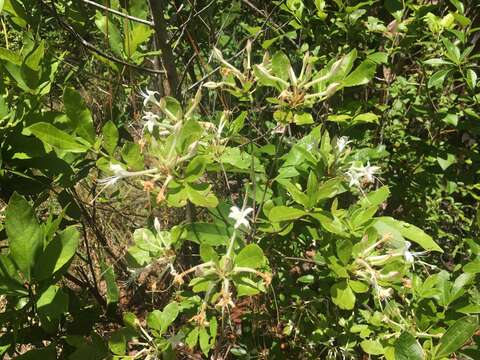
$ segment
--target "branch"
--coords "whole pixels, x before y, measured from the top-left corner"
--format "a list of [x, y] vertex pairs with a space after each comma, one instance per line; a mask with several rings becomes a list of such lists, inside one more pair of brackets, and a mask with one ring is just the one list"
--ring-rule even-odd
[[109, 12], [136, 22], [144, 24], [153, 27], [154, 23], [150, 21], [138, 18], [124, 13], [113, 9], [102, 5], [90, 0], [80, 0], [85, 3]]
[[60, 25], [73, 35], [84, 47], [93, 52], [104, 58], [109, 60], [138, 70], [156, 74], [164, 73], [164, 70], [156, 70], [147, 68], [134, 64], [128, 62], [110, 55], [97, 48], [86, 40], [70, 25], [61, 19], [58, 14], [54, 6], [52, 7], [47, 5], [41, 0], [40, 1], [41, 3], [49, 7], [54, 16]]
[[149, 0], [149, 4], [154, 24], [156, 44], [161, 52], [162, 64], [166, 71], [167, 83], [168, 87], [164, 85], [165, 94], [176, 97], [178, 95], [177, 91], [178, 87], [178, 74], [172, 49], [169, 45], [166, 39], [167, 33], [167, 28], [164, 17], [164, 0]]

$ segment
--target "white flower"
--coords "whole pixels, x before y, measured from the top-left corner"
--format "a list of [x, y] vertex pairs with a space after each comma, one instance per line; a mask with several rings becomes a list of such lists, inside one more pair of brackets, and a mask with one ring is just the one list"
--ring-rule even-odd
[[204, 82], [203, 87], [210, 89], [215, 89], [221, 86], [222, 84], [221, 82], [217, 83], [217, 82], [210, 81], [205, 83]]
[[223, 117], [222, 117], [218, 126], [216, 136], [218, 137], [216, 138], [221, 138], [221, 135], [224, 128], [227, 122], [225, 118]]
[[360, 187], [360, 180], [362, 179], [363, 175], [363, 166], [361, 167], [357, 167], [353, 165], [352, 164], [349, 170], [348, 169], [347, 175], [350, 179], [349, 184], [350, 187], [355, 186]]
[[344, 136], [343, 136], [339, 138], [338, 137], [336, 145], [339, 153], [342, 153], [345, 149], [348, 144], [352, 142], [353, 141], [348, 140], [348, 137]]
[[98, 183], [107, 186], [113, 185], [120, 179], [129, 175], [129, 172], [124, 169], [121, 165], [117, 164], [110, 164], [110, 169], [113, 173], [113, 175], [103, 179], [98, 180]]
[[416, 262], [417, 263], [434, 269], [437, 267], [436, 266], [425, 262], [419, 259], [421, 257], [428, 253], [427, 251], [416, 252], [412, 252], [410, 251], [411, 243], [408, 241], [406, 241], [405, 244], [402, 254], [406, 263], [410, 264], [414, 267]]
[[147, 89], [145, 89], [145, 92], [142, 92], [141, 90], [140, 94], [143, 98], [143, 104], [145, 107], [150, 103], [152, 103], [158, 106], [159, 104], [155, 96], [160, 94], [156, 91], [152, 91]]
[[160, 118], [155, 114], [151, 112], [145, 112], [144, 117], [143, 115], [142, 119], [145, 120], [144, 129], [146, 128], [152, 134], [154, 127], [159, 125], [157, 120]]
[[177, 277], [178, 273], [173, 266], [173, 265], [174, 264], [170, 263], [169, 262], [170, 274], [175, 277], [176, 275]]
[[156, 217], [155, 216], [154, 223], [154, 227], [158, 234], [160, 234], [161, 230], [161, 225], [159, 219]]
[[241, 225], [245, 225], [248, 229], [250, 226], [250, 224], [248, 220], [247, 221], [247, 217], [252, 211], [253, 213], [253, 208], [248, 207], [244, 209], [240, 209], [236, 206], [231, 206], [230, 211], [229, 217], [235, 220], [235, 223], [234, 228], [236, 229], [240, 227]]
[[414, 256], [409, 250], [411, 246], [411, 243], [408, 241], [406, 241], [405, 248], [403, 254], [404, 258], [407, 263], [413, 264], [414, 262]]
[[375, 166], [371, 166], [369, 162], [367, 162], [367, 166], [356, 166], [352, 164], [346, 174], [350, 179], [349, 185], [350, 187], [354, 186], [361, 187], [362, 183], [371, 183], [375, 180], [375, 175], [381, 167]]
[[369, 162], [367, 162], [367, 166], [363, 167], [362, 172], [364, 178], [366, 182], [371, 183], [374, 181], [374, 174], [377, 173], [380, 168], [381, 167], [375, 166], [371, 166]]

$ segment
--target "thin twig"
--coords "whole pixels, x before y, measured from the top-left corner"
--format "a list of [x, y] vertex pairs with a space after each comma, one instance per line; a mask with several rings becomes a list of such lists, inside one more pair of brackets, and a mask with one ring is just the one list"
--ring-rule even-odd
[[151, 21], [146, 20], [132, 16], [105, 6], [90, 0], [80, 0], [85, 3], [109, 12], [128, 19], [133, 21], [147, 25], [153, 27], [154, 23]]

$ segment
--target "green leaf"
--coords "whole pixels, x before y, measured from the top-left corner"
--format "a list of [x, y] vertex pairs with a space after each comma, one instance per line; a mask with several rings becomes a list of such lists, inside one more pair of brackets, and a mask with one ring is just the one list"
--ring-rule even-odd
[[265, 261], [263, 250], [256, 244], [249, 244], [241, 250], [235, 258], [235, 265], [238, 267], [259, 268], [263, 266]]
[[199, 332], [199, 328], [195, 327], [197, 328], [193, 328], [187, 336], [185, 340], [186, 345], [191, 349], [192, 349], [196, 346], [198, 339]]
[[132, 30], [128, 32], [126, 37], [125, 35], [124, 46], [125, 51], [129, 57], [130, 56], [135, 53], [138, 49], [139, 45], [140, 45], [146, 42], [155, 31], [148, 26], [143, 24], [134, 24]]
[[60, 319], [62, 315], [68, 311], [68, 294], [56, 285], [51, 285], [41, 294], [37, 302], [37, 310], [41, 316], [50, 320], [56, 319]]
[[31, 278], [31, 271], [42, 248], [43, 244], [43, 233], [32, 208], [26, 200], [22, 196], [15, 192], [10, 198], [6, 213], [5, 226], [9, 242], [10, 255], [20, 271], [24, 274], [25, 278], [29, 281]]
[[480, 273], [480, 259], [478, 259], [473, 261], [472, 261], [463, 266], [463, 270], [465, 273], [469, 273], [474, 274]]
[[107, 17], [103, 15], [97, 10], [95, 18], [95, 24], [99, 29], [108, 39], [110, 47], [113, 53], [118, 57], [123, 58], [122, 50], [123, 46], [122, 36], [115, 22], [112, 17]]
[[361, 347], [367, 354], [374, 355], [380, 355], [384, 354], [385, 351], [383, 347], [379, 341], [375, 340], [365, 340], [360, 343]]
[[258, 158], [254, 157], [247, 152], [242, 150], [238, 147], [234, 148], [230, 147], [226, 147], [221, 157], [221, 161], [224, 165], [226, 167], [226, 171], [233, 171], [238, 172], [231, 167], [244, 170], [240, 172], [250, 172], [252, 169], [256, 172], [263, 172], [265, 171], [263, 166], [260, 162]]
[[131, 142], [126, 142], [122, 148], [121, 153], [123, 159], [132, 170], [139, 171], [144, 169], [144, 158], [141, 151], [139, 144]]
[[448, 155], [447, 153], [447, 157], [448, 158], [444, 159], [440, 157], [437, 157], [437, 161], [440, 166], [444, 171], [453, 164], [456, 163], [457, 159], [456, 159], [455, 155], [449, 153]]
[[300, 114], [295, 114], [294, 117], [293, 122], [298, 125], [300, 125], [313, 124], [314, 122], [313, 116], [311, 114], [307, 113], [302, 113]]
[[276, 181], [281, 184], [288, 192], [291, 196], [293, 200], [299, 204], [303, 205], [305, 207], [309, 207], [310, 203], [315, 201], [315, 199], [310, 197], [310, 198], [305, 194], [296, 186], [286, 179], [280, 179]]
[[[393, 229], [392, 233], [398, 232], [404, 237], [418, 244], [428, 251], [434, 251], [443, 252], [440, 246], [427, 234], [419, 228], [411, 224], [388, 217], [378, 217], [375, 222], [385, 224]], [[382, 234], [384, 234], [386, 229], [383, 229]]]
[[11, 259], [8, 255], [0, 255], [0, 293], [10, 295], [28, 295], [28, 290], [24, 287], [23, 282], [19, 277], [17, 268]]
[[127, 342], [128, 336], [127, 336], [130, 329], [122, 328], [112, 333], [108, 341], [108, 345], [110, 349], [114, 354], [119, 355], [125, 355], [127, 348]]
[[338, 239], [336, 242], [336, 247], [337, 255], [341, 262], [345, 265], [347, 265], [352, 255], [352, 253], [353, 243], [348, 239]]
[[206, 244], [214, 246], [226, 245], [228, 240], [232, 234], [230, 229], [223, 224], [198, 222], [198, 223], [187, 224], [183, 226], [184, 231], [182, 232], [181, 237], [183, 240], [187, 240], [195, 242], [201, 244]]
[[238, 276], [234, 281], [238, 297], [247, 296], [253, 296], [266, 291], [262, 281], [253, 281], [250, 277], [246, 276]]
[[289, 78], [289, 70], [291, 66], [290, 62], [287, 56], [283, 52], [279, 51], [274, 54], [272, 58], [272, 68], [274, 75], [284, 80], [288, 80]]
[[85, 341], [85, 337], [84, 339], [79, 345], [74, 353], [69, 356], [68, 360], [102, 360], [107, 359], [111, 356], [106, 345], [101, 337], [97, 334], [92, 332], [90, 336], [91, 341]]
[[106, 292], [107, 304], [116, 303], [120, 300], [120, 292], [117, 286], [115, 272], [114, 274], [113, 266], [108, 266], [102, 263], [102, 276], [105, 281], [106, 285]]
[[306, 215], [308, 213], [303, 210], [295, 208], [284, 206], [277, 206], [273, 208], [269, 212], [268, 216], [271, 221], [274, 222], [289, 221], [294, 220]]
[[343, 84], [344, 87], [350, 87], [362, 85], [367, 84], [373, 77], [375, 73], [376, 69], [376, 63], [372, 61], [367, 59], [362, 62], [353, 72], [344, 79]]
[[[176, 99], [172, 97], [166, 96], [160, 100], [160, 108], [170, 119], [175, 121], [177, 122], [181, 120], [183, 116], [183, 112], [182, 108], [180, 104]], [[189, 123], [187, 122], [188, 123], [183, 126], [185, 126]]]
[[320, 212], [316, 213], [309, 214], [319, 222], [321, 227], [328, 232], [335, 234], [346, 236], [344, 227], [341, 221], [336, 217], [334, 217], [330, 214], [326, 212]]
[[448, 69], [443, 69], [445, 70], [440, 70], [434, 73], [430, 78], [428, 82], [428, 87], [430, 88], [434, 88], [443, 86], [444, 81], [446, 77], [450, 72], [452, 70]]
[[208, 356], [208, 353], [211, 347], [210, 342], [210, 337], [206, 329], [205, 328], [201, 328], [199, 332], [199, 342], [200, 348], [205, 356]]
[[177, 137], [176, 150], [178, 155], [186, 155], [186, 151], [188, 151], [188, 148], [191, 144], [200, 139], [201, 135], [202, 135], [203, 129], [197, 120], [192, 119], [188, 119], [183, 125]]
[[[345, 55], [341, 58], [339, 63], [332, 61], [329, 71], [330, 75], [329, 81], [331, 82], [340, 81], [344, 79], [352, 69], [355, 61], [357, 59], [358, 53], [356, 49], [352, 49], [349, 53]], [[336, 63], [335, 68], [333, 65]]]
[[75, 153], [82, 153], [87, 151], [89, 147], [79, 142], [72, 136], [63, 131], [48, 123], [42, 122], [38, 122], [27, 128], [32, 134], [38, 138], [44, 143], [60, 150]]
[[441, 337], [437, 348], [435, 354], [435, 359], [440, 359], [448, 356], [462, 347], [475, 333], [479, 328], [479, 324], [477, 316], [467, 316], [458, 320], [450, 326], [443, 336]]
[[119, 137], [119, 133], [117, 128], [113, 122], [111, 121], [107, 121], [109, 122], [106, 122], [102, 129], [103, 141], [103, 146], [108, 153], [110, 155], [114, 155], [113, 154], [118, 143]]
[[359, 114], [352, 119], [352, 124], [354, 125], [358, 123], [374, 123], [378, 124], [379, 120], [379, 116], [373, 113], [369, 112], [367, 113]]
[[34, 276], [38, 280], [44, 280], [52, 276], [68, 262], [69, 262], [74, 255], [79, 243], [80, 234], [79, 233], [75, 226], [70, 226], [63, 231], [52, 240], [49, 243], [43, 253], [39, 258], [35, 266]]
[[446, 56], [453, 62], [458, 65], [460, 62], [460, 51], [457, 46], [456, 46], [447, 38], [442, 38], [442, 41], [445, 47], [446, 51]]
[[459, 118], [457, 114], [450, 114], [452, 113], [448, 114], [443, 118], [442, 117], [442, 121], [449, 125], [456, 126], [458, 125], [458, 120]]
[[185, 184], [185, 188], [188, 198], [193, 204], [204, 207], [209, 208], [213, 208], [217, 207], [218, 203], [218, 199], [215, 195], [211, 190], [211, 185], [205, 184]]
[[155, 310], [149, 314], [147, 320], [149, 327], [158, 331], [162, 334], [167, 330], [170, 325], [174, 322], [178, 315], [180, 311], [179, 306], [177, 302], [172, 302], [167, 305], [163, 310], [164, 311]]
[[57, 358], [57, 354], [55, 348], [55, 346], [49, 346], [43, 349], [39, 349], [31, 350], [22, 355], [18, 356], [15, 357], [16, 360], [36, 360], [40, 359], [45, 360], [56, 360]]
[[77, 135], [85, 139], [88, 143], [93, 144], [95, 140], [95, 131], [93, 125], [93, 120], [90, 111], [86, 106], [79, 92], [72, 88], [66, 88], [63, 95], [63, 99], [66, 113], [68, 117], [72, 122], [74, 128]]
[[191, 160], [188, 164], [185, 170], [185, 174], [184, 179], [185, 181], [192, 182], [196, 180], [202, 176], [205, 170], [207, 163], [206, 158], [202, 156], [197, 156]]
[[200, 245], [200, 255], [201, 259], [205, 262], [213, 261], [217, 261], [218, 260], [218, 256], [213, 247], [207, 244], [204, 244], [204, 243]]
[[341, 188], [341, 186], [342, 180], [338, 178], [332, 178], [334, 179], [330, 179], [319, 185], [318, 189], [315, 193], [314, 198], [315, 204], [322, 200], [329, 199], [333, 197], [338, 194]]
[[44, 57], [45, 50], [44, 41], [42, 40], [32, 51], [28, 53], [23, 62], [21, 66], [21, 73], [22, 77], [29, 87], [33, 89], [37, 88], [39, 84], [40, 79], [41, 75], [41, 63]]
[[309, 274], [307, 275], [305, 275], [298, 278], [297, 281], [298, 282], [306, 284], [310, 284], [314, 282], [315, 279], [313, 275]]
[[477, 83], [477, 76], [476, 72], [472, 69], [467, 69], [466, 73], [467, 73], [466, 79], [467, 81], [468, 86], [473, 90], [476, 87]]
[[178, 315], [180, 310], [177, 302], [173, 302], [171, 303], [170, 303], [163, 309], [161, 319], [162, 326], [161, 327], [161, 332], [164, 333], [170, 325], [174, 322]]
[[340, 282], [335, 284], [331, 287], [330, 292], [332, 300], [340, 309], [347, 310], [353, 310], [356, 300], [355, 294], [349, 286], [346, 280]]
[[378, 206], [375, 205], [368, 208], [362, 208], [358, 209], [353, 213], [352, 214], [351, 219], [351, 223], [354, 228], [357, 228], [364, 224], [368, 221], [374, 216], [378, 209]]
[[0, 48], [0, 60], [7, 61], [13, 64], [14, 65], [18, 65], [19, 67], [22, 63], [22, 57], [17, 53], [11, 50], [4, 48]]
[[403, 332], [400, 336], [395, 343], [395, 360], [424, 360], [424, 353], [422, 348], [414, 336], [407, 332]]

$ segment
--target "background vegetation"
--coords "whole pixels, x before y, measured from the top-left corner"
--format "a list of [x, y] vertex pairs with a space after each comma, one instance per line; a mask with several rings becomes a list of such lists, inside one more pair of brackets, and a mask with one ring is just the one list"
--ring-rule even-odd
[[186, 0], [0, 0], [0, 221], [0, 324], [0, 356], [5, 359], [374, 359], [479, 359], [480, 265], [480, 112], [479, 57], [480, 3], [475, 0]]

